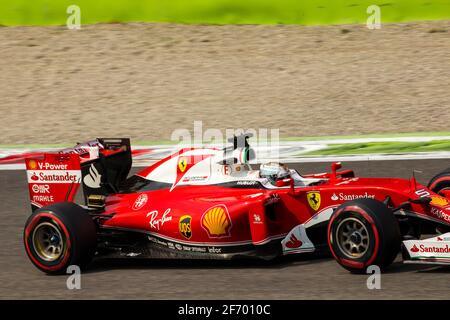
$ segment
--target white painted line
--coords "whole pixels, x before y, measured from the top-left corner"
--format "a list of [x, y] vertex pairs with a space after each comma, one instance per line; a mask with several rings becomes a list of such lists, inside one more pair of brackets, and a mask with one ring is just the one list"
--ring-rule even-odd
[[[418, 137], [372, 138], [337, 139], [302, 141], [280, 141], [279, 145], [273, 145], [269, 143], [252, 146], [258, 155], [257, 159], [258, 163], [273, 161], [278, 161], [286, 163], [302, 163], [329, 162], [374, 161], [405, 160], [447, 159], [450, 161], [450, 152], [409, 153], [405, 154], [377, 154], [330, 156], [308, 156], [302, 157], [303, 154], [324, 149], [333, 144], [367, 143], [372, 142], [423, 142], [441, 140], [450, 140], [450, 136], [436, 136], [424, 137], [416, 136]], [[133, 157], [134, 167], [146, 167], [177, 150], [184, 147], [178, 143], [173, 145], [141, 146], [133, 146], [133, 150], [146, 149], [150, 149], [154, 151], [149, 154], [138, 155]], [[9, 155], [15, 155], [27, 152], [39, 152], [60, 150], [56, 148], [32, 149], [5, 148], [7, 149], [0, 149], [0, 159]], [[0, 170], [25, 170], [24, 164], [19, 164], [10, 164], [0, 165]], [[194, 145], [194, 147], [201, 147], [201, 145]], [[218, 145], [215, 147], [223, 147]]]

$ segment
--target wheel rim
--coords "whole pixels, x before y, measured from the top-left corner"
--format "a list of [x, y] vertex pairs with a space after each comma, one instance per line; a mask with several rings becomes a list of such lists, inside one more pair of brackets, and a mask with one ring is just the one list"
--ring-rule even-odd
[[357, 259], [361, 257], [368, 251], [369, 247], [369, 234], [367, 229], [365, 225], [359, 220], [355, 218], [351, 217], [345, 219], [340, 222], [337, 228], [337, 243], [340, 250], [348, 257], [352, 259]]
[[35, 228], [32, 235], [32, 240], [33, 246], [37, 255], [43, 260], [49, 262], [53, 262], [57, 260], [62, 256], [65, 245], [65, 242], [58, 228], [54, 224], [47, 222], [43, 222], [38, 225]]

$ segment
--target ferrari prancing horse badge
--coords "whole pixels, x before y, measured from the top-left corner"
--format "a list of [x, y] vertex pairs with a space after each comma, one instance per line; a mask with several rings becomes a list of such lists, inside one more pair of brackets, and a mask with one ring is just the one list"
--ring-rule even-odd
[[316, 211], [320, 208], [321, 202], [321, 197], [320, 192], [313, 191], [307, 193], [307, 199], [308, 203], [312, 209]]

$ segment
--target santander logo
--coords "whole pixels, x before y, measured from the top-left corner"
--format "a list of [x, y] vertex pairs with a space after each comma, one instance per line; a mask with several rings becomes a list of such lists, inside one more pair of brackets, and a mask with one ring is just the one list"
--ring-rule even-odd
[[411, 252], [416, 253], [420, 252], [421, 253], [443, 253], [447, 254], [450, 253], [450, 247], [449, 245], [441, 246], [428, 246], [425, 244], [420, 244], [418, 248], [417, 245], [414, 245], [410, 250]]
[[287, 248], [293, 249], [301, 247], [303, 243], [298, 239], [297, 238], [293, 233], [289, 239], [289, 241], [285, 244]]

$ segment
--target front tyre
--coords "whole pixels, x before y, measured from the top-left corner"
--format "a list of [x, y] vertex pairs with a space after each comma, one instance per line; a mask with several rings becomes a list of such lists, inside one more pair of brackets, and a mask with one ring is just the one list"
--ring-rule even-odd
[[24, 234], [24, 243], [27, 254], [34, 265], [42, 271], [49, 274], [58, 274], [65, 273], [69, 265], [76, 265], [82, 268], [88, 264], [94, 255], [96, 247], [96, 227], [94, 222], [87, 212], [79, 206], [73, 203], [63, 202], [65, 203], [55, 203], [37, 210], [30, 216], [25, 225]]
[[359, 199], [347, 202], [339, 206], [329, 221], [328, 232], [328, 242], [331, 253], [340, 265], [351, 272], [356, 273], [361, 273], [365, 272], [366, 268], [371, 265], [376, 265], [383, 269], [391, 264], [400, 250], [401, 242], [401, 237], [398, 223], [391, 210], [381, 202], [373, 199]]

